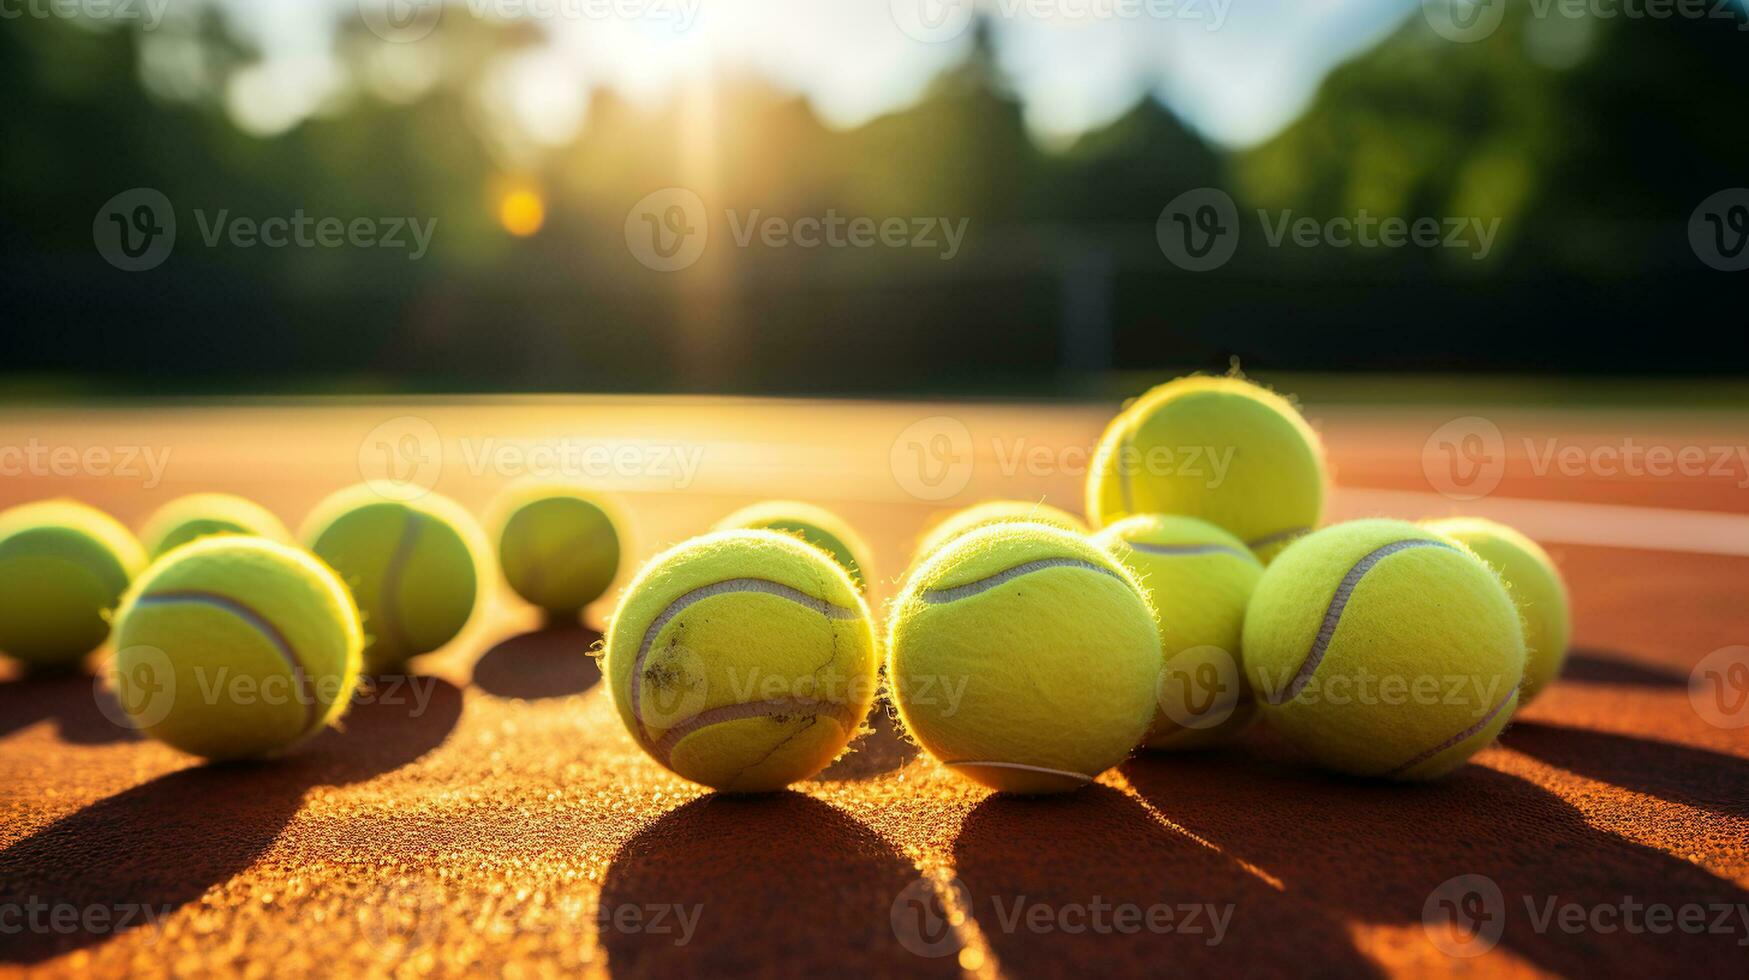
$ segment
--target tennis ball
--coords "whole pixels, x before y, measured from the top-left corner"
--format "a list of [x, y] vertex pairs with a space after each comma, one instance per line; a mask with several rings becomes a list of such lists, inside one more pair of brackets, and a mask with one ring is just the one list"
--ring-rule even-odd
[[282, 753], [321, 731], [345, 711], [358, 681], [362, 642], [358, 613], [343, 584], [330, 569], [295, 547], [256, 537], [225, 535], [206, 538], [177, 549], [150, 566], [129, 590], [117, 618], [113, 679], [117, 697], [137, 728], [182, 751], [216, 760], [261, 757]]
[[919, 564], [947, 543], [967, 533], [995, 524], [1018, 522], [1038, 523], [1081, 534], [1089, 533], [1086, 524], [1079, 518], [1059, 508], [1037, 501], [995, 500], [980, 503], [950, 514], [927, 532], [914, 552], [913, 566]]
[[752, 505], [730, 514], [716, 525], [715, 531], [740, 528], [772, 530], [791, 534], [826, 552], [846, 570], [860, 590], [867, 592], [867, 572], [870, 568], [868, 547], [851, 526], [835, 514], [817, 506], [793, 501], [771, 501]]
[[318, 505], [307, 520], [302, 536], [309, 549], [337, 572], [357, 602], [366, 636], [364, 666], [367, 673], [383, 673], [401, 668], [410, 657], [437, 649], [455, 637], [473, 615], [483, 576], [478, 556], [483, 553], [482, 534], [469, 514], [453, 501], [432, 493], [413, 501], [387, 501], [362, 484], [337, 493]]
[[1256, 719], [1256, 704], [1242, 673], [1241, 635], [1246, 607], [1263, 569], [1261, 562], [1233, 535], [1195, 518], [1163, 515], [1135, 515], [1106, 528], [1092, 539], [1126, 565], [1149, 592], [1162, 640], [1166, 666], [1162, 674], [1155, 720], [1146, 745], [1159, 749], [1192, 749], [1222, 744], [1242, 732]]
[[1142, 740], [1154, 717], [1156, 683], [1163, 666], [1160, 635], [1142, 587], [1121, 563], [1080, 535], [1042, 524], [1005, 522], [954, 538], [909, 575], [889, 617], [888, 676], [894, 702], [907, 730], [932, 756], [969, 778], [995, 789], [1020, 793], [1060, 792], [1078, 788], [1125, 759]]
[[818, 772], [841, 754], [867, 714], [874, 696], [877, 647], [869, 610], [847, 573], [824, 553], [789, 534], [757, 530], [727, 530], [692, 539], [655, 557], [638, 573], [613, 616], [606, 645], [604, 669], [621, 719], [639, 744], [659, 763], [682, 777], [720, 790], [742, 792], [772, 791]]
[[70, 666], [104, 643], [110, 632], [109, 612], [115, 609], [131, 578], [145, 566], [145, 553], [130, 531], [105, 513], [66, 499], [25, 504], [0, 513], [0, 651], [38, 669]]
[[1265, 719], [1326, 766], [1352, 774], [1422, 781], [1449, 772], [1496, 738], [1515, 710], [1526, 658], [1518, 614], [1498, 576], [1466, 547], [1417, 525], [1393, 520], [1364, 520], [1319, 530], [1288, 547], [1264, 572], [1253, 594], [1243, 627], [1244, 665]]
[[1274, 393], [1238, 377], [1190, 376], [1154, 388], [1131, 405], [1110, 424], [1100, 442], [1087, 480], [1086, 505], [1089, 519], [1099, 528], [1136, 513], [1180, 514], [1200, 518], [1235, 534], [1267, 563], [1291, 541], [1318, 525], [1322, 514], [1326, 479], [1321, 441], [1290, 402]]
[[575, 489], [547, 486], [534, 486], [513, 490], [500, 501], [497, 539], [499, 564], [512, 590], [553, 617], [573, 617], [606, 592], [618, 573], [622, 548], [614, 514], [607, 502]]
[[1558, 676], [1566, 657], [1571, 631], [1568, 591], [1553, 560], [1539, 545], [1513, 528], [1482, 518], [1460, 517], [1428, 522], [1423, 526], [1465, 544], [1500, 575], [1520, 612], [1525, 631], [1527, 664], [1520, 696], [1521, 703], [1528, 703]]
[[174, 548], [200, 538], [217, 534], [251, 535], [289, 543], [290, 535], [278, 517], [253, 501], [227, 494], [202, 493], [182, 497], [165, 504], [148, 519], [141, 532], [141, 540], [153, 560]]

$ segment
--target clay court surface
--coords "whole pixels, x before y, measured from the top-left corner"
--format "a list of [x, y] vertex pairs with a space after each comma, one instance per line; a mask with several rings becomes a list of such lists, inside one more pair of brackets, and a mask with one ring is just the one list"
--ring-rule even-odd
[[[1577, 640], [1565, 676], [1471, 764], [1436, 786], [1382, 785], [1315, 774], [1260, 728], [1232, 749], [1197, 756], [1139, 756], [1077, 794], [1047, 799], [996, 798], [919, 757], [879, 713], [851, 756], [788, 794], [717, 799], [657, 768], [622, 730], [588, 651], [599, 635], [586, 629], [539, 631], [533, 614], [501, 589], [461, 640], [362, 696], [339, 730], [274, 764], [203, 766], [114, 725], [89, 676], [0, 680], [0, 905], [77, 908], [82, 925], [0, 932], [0, 975], [414, 974], [811, 975], [1388, 975], [1741, 976], [1749, 971], [1749, 726], [1744, 677], [1720, 672], [1690, 691], [1696, 666], [1716, 651], [1749, 642], [1749, 498], [1742, 459], [1695, 473], [1633, 473], [1609, 462], [1622, 446], [1738, 447], [1749, 428], [1740, 412], [1530, 411], [1477, 405], [1328, 408], [1308, 400], [1307, 413], [1327, 438], [1337, 484], [1330, 518], [1477, 512], [1511, 521], [1549, 545], [1572, 586]], [[638, 447], [612, 474], [580, 474], [622, 492], [636, 517], [634, 553], [640, 559], [759, 497], [800, 497], [840, 510], [877, 549], [876, 601], [889, 599], [918, 533], [937, 511], [997, 495], [1079, 507], [1080, 466], [1114, 404], [885, 404], [627, 399], [507, 402], [254, 403], [9, 410], [0, 420], [0, 445], [118, 449], [109, 463], [27, 471], [0, 479], [0, 505], [73, 494], [133, 524], [178, 494], [214, 488], [256, 497], [294, 525], [328, 491], [359, 480], [372, 441], [421, 419], [442, 439], [436, 487], [481, 514], [502, 485], [555, 464], [542, 447]], [[947, 476], [966, 486], [943, 504], [916, 498], [893, 444], [916, 423], [937, 417], [963, 425], [974, 460]], [[1450, 420], [1480, 415], [1499, 431], [1506, 462], [1477, 501], [1458, 501], [1438, 492], [1453, 460], [1429, 439]], [[1468, 874], [1494, 885], [1450, 898], [1474, 929], [1447, 926], [1435, 889]], [[118, 457], [136, 447], [164, 461], [155, 478], [143, 456], [125, 473]], [[1578, 466], [1557, 466], [1549, 447], [1577, 450]], [[1117, 910], [1154, 914], [1138, 928]], [[612, 603], [589, 611], [599, 629]]]

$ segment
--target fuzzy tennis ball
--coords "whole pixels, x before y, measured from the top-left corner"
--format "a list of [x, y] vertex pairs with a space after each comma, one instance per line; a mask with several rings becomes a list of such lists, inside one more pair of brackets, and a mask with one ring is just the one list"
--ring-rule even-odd
[[358, 681], [362, 643], [358, 614], [349, 593], [331, 570], [299, 549], [263, 538], [227, 535], [206, 538], [177, 549], [149, 567], [130, 590], [117, 617], [113, 683], [119, 702], [137, 726], [151, 736], [185, 752], [216, 760], [274, 756], [321, 732], [345, 710]]
[[919, 564], [945, 544], [967, 533], [995, 524], [1019, 522], [1039, 523], [1082, 534], [1089, 533], [1086, 524], [1079, 518], [1059, 508], [1037, 501], [995, 500], [980, 503], [950, 514], [927, 532], [914, 553], [913, 566]]
[[68, 667], [104, 643], [110, 632], [109, 613], [114, 610], [133, 576], [145, 566], [144, 551], [128, 529], [101, 511], [72, 501], [56, 500], [22, 505], [0, 513], [0, 650], [35, 668]]
[[1266, 720], [1327, 767], [1359, 775], [1423, 781], [1449, 772], [1494, 740], [1514, 712], [1526, 659], [1518, 613], [1497, 575], [1464, 546], [1412, 523], [1367, 519], [1320, 530], [1291, 545], [1266, 569], [1253, 594], [1244, 625], [1244, 665]]
[[576, 489], [536, 486], [513, 491], [501, 502], [497, 536], [499, 564], [512, 590], [553, 617], [573, 617], [605, 593], [619, 572], [622, 545], [610, 503]]
[[1161, 635], [1166, 666], [1161, 678], [1157, 714], [1146, 745], [1158, 749], [1192, 749], [1222, 744], [1242, 732], [1256, 719], [1256, 705], [1242, 672], [1241, 634], [1247, 604], [1264, 567], [1238, 538], [1206, 522], [1182, 516], [1136, 515], [1104, 529], [1092, 539], [1124, 563], [1149, 592]]
[[636, 741], [659, 763], [682, 777], [720, 790], [742, 792], [773, 791], [818, 772], [840, 755], [861, 725], [874, 697], [877, 648], [869, 610], [846, 571], [821, 551], [786, 533], [731, 529], [692, 539], [652, 559], [633, 580], [611, 622], [603, 665], [619, 714]]
[[729, 515], [716, 525], [716, 530], [743, 528], [771, 530], [792, 534], [827, 553], [847, 571], [860, 590], [866, 592], [869, 549], [853, 528], [834, 513], [813, 505], [792, 501], [769, 501], [744, 508]]
[[306, 523], [302, 537], [312, 552], [335, 570], [352, 593], [360, 611], [366, 638], [364, 666], [367, 673], [383, 673], [401, 668], [410, 657], [439, 648], [455, 637], [470, 619], [481, 591], [483, 536], [471, 516], [457, 504], [434, 493], [413, 501], [385, 500], [363, 484], [335, 494], [317, 506]]
[[963, 775], [995, 789], [1021, 793], [1061, 792], [1078, 788], [1125, 759], [1142, 740], [1154, 717], [1156, 684], [1163, 665], [1160, 635], [1141, 586], [1125, 566], [1081, 535], [1037, 523], [1003, 523], [968, 533], [946, 544], [910, 574], [889, 616], [888, 675], [894, 702], [908, 731], [933, 756]]
[[290, 534], [278, 517], [260, 505], [241, 497], [216, 493], [200, 493], [182, 497], [165, 504], [148, 519], [141, 532], [141, 540], [151, 558], [155, 559], [174, 548], [200, 538], [217, 534], [232, 534], [256, 536], [286, 543], [290, 542]]
[[1425, 523], [1429, 529], [1465, 544], [1501, 576], [1518, 608], [1524, 625], [1528, 660], [1520, 696], [1522, 704], [1530, 701], [1558, 676], [1566, 658], [1571, 629], [1568, 592], [1556, 565], [1544, 549], [1517, 530], [1483, 518], [1460, 517]]
[[1293, 405], [1275, 393], [1238, 377], [1189, 376], [1164, 384], [1143, 395], [1110, 424], [1100, 442], [1088, 476], [1086, 502], [1088, 517], [1099, 528], [1136, 513], [1182, 514], [1209, 521], [1241, 538], [1266, 564], [1292, 540], [1319, 525], [1324, 503], [1326, 477], [1321, 442]]

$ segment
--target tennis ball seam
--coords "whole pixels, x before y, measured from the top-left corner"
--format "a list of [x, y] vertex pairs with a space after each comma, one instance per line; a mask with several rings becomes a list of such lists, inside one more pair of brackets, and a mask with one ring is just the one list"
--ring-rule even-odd
[[1280, 543], [1289, 542], [1311, 533], [1312, 528], [1302, 525], [1287, 528], [1246, 542], [1247, 547], [1255, 551], [1264, 549]]
[[838, 605], [825, 598], [818, 598], [787, 585], [770, 580], [754, 578], [738, 578], [719, 581], [691, 590], [672, 601], [654, 618], [646, 629], [631, 668], [628, 696], [630, 712], [638, 724], [638, 737], [654, 755], [656, 742], [652, 740], [641, 706], [641, 680], [648, 657], [661, 631], [673, 620], [698, 602], [721, 595], [757, 593], [769, 595], [792, 602], [836, 620], [857, 620], [863, 614], [857, 609]]
[[196, 590], [179, 590], [168, 592], [142, 595], [134, 602], [134, 609], [191, 604], [202, 605], [232, 614], [266, 637], [291, 671], [305, 714], [305, 722], [299, 737], [306, 736], [320, 725], [322, 714], [317, 709], [317, 702], [303, 666], [291, 644], [279, 627], [257, 610], [236, 598], [216, 593]]
[[1435, 547], [1453, 551], [1460, 550], [1454, 545], [1445, 541], [1426, 539], [1401, 539], [1379, 547], [1361, 558], [1347, 571], [1337, 587], [1307, 654], [1294, 678], [1284, 689], [1263, 695], [1270, 704], [1280, 706], [1294, 700], [1310, 682], [1327, 653], [1349, 599], [1364, 577], [1386, 557], [1415, 547]]
[[924, 603], [934, 605], [949, 603], [984, 593], [1023, 576], [1036, 572], [1056, 568], [1072, 568], [1095, 572], [1108, 576], [1128, 584], [1124, 576], [1111, 569], [1084, 559], [1065, 557], [1056, 557], [1028, 561], [974, 582], [946, 588], [926, 589], [918, 593], [918, 598]]
[[951, 768], [982, 767], [1003, 769], [1047, 775], [1062, 776], [1083, 784], [1092, 782], [1096, 777], [1089, 774], [1021, 763], [986, 760], [941, 760], [943, 765]]
[[1395, 776], [1411, 769], [1460, 744], [1484, 730], [1517, 696], [1518, 692], [1515, 687], [1498, 703], [1487, 712], [1484, 717], [1473, 725], [1449, 737], [1442, 742], [1418, 754], [1407, 761], [1387, 771], [1384, 775], [1388, 777]]
[[1254, 557], [1248, 552], [1242, 552], [1227, 545], [1216, 543], [1174, 544], [1158, 544], [1125, 538], [1123, 542], [1130, 549], [1147, 554], [1168, 557], [1213, 554], [1224, 554], [1247, 559]]
[[382, 578], [380, 609], [383, 635], [378, 639], [392, 641], [385, 645], [401, 651], [409, 649], [409, 642], [402, 627], [398, 606], [401, 599], [401, 589], [403, 573], [410, 562], [425, 518], [416, 511], [407, 510], [407, 522], [403, 528], [394, 553], [385, 567]]
[[[838, 702], [801, 698], [781, 698], [726, 705], [701, 712], [665, 731], [662, 737], [651, 744], [650, 751], [665, 767], [672, 768], [672, 753], [682, 740], [701, 730], [719, 724], [754, 718], [790, 714], [828, 717], [838, 722], [842, 728], [849, 730], [857, 723], [850, 705]], [[742, 767], [742, 772], [757, 765], [762, 759]], [[771, 748], [772, 753], [782, 746], [781, 742]]]

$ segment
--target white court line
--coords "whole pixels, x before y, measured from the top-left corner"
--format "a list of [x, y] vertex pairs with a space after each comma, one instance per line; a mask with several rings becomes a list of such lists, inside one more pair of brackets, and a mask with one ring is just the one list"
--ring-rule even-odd
[[1488, 517], [1515, 527], [1540, 542], [1749, 557], [1749, 514], [1575, 502], [1492, 497], [1469, 501], [1455, 501], [1436, 493], [1355, 488], [1337, 488], [1334, 501], [1335, 508], [1344, 519], [1366, 516], [1390, 515], [1413, 519], [1464, 515]]

